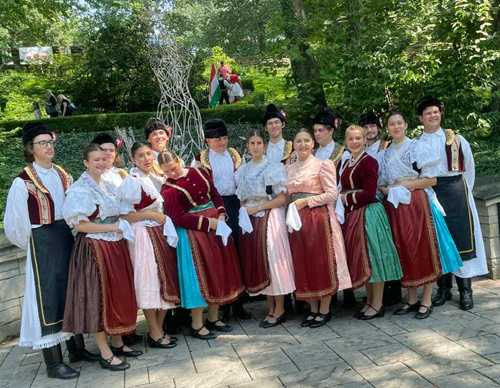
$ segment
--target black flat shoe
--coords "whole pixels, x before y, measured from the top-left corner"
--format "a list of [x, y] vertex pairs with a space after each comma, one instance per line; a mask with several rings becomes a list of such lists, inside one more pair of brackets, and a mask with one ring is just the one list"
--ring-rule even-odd
[[191, 327], [190, 328], [190, 333], [193, 338], [199, 338], [197, 339], [207, 340], [214, 339], [218, 336], [216, 334], [210, 331], [206, 334], [200, 334], [200, 331], [206, 326], [203, 326], [199, 329], [195, 329]]
[[432, 304], [429, 306], [422, 305], [419, 307], [423, 307], [427, 310], [423, 313], [422, 313], [418, 311], [415, 316], [415, 319], [424, 319], [428, 318], [431, 314], [433, 310], [433, 306]]
[[397, 310], [392, 314], [395, 315], [406, 315], [411, 312], [418, 312], [419, 309], [421, 304], [420, 305], [420, 301], [415, 302], [417, 303], [412, 304], [404, 303], [406, 304], [404, 305], [409, 307], [405, 308], [404, 307]]
[[358, 319], [360, 319], [360, 317], [364, 315], [364, 311], [361, 310], [367, 305], [363, 306], [363, 308], [354, 314], [354, 317]]
[[436, 295], [432, 300], [433, 305], [437, 307], [444, 305], [447, 301], [451, 300], [452, 298], [451, 290], [448, 288], [442, 288], [444, 289], [439, 288]]
[[120, 356], [131, 357], [138, 357], [142, 355], [143, 353], [142, 351], [138, 350], [124, 351], [123, 349], [125, 345], [122, 346], [117, 348], [117, 347], [110, 346], [110, 348], [114, 355]]
[[370, 306], [375, 312], [376, 310], [376, 314], [369, 316], [370, 315], [366, 315], [366, 311], [359, 319], [361, 320], [365, 320], [364, 321], [373, 319], [381, 317], [383, 317], [385, 313], [385, 306], [381, 305], [383, 306], [379, 309], [381, 310], [377, 310], [371, 306]]
[[281, 316], [277, 317], [276, 317], [272, 315], [269, 317], [275, 318], [275, 322], [273, 323], [269, 322], [265, 322], [266, 324], [261, 327], [265, 328], [269, 328], [277, 326], [286, 321], [287, 317], [286, 312], [284, 312]]
[[122, 338], [123, 342], [126, 346], [130, 346], [143, 341], [143, 336], [135, 333], [133, 333], [131, 334], [123, 335]]
[[[309, 327], [312, 328], [317, 328], [323, 326], [328, 322], [331, 320], [331, 316], [332, 316], [331, 312], [329, 312], [325, 314], [319, 313], [317, 313], [315, 319], [310, 323]], [[318, 317], [322, 319], [321, 320], [317, 320], [316, 318]]]
[[[265, 326], [268, 322], [269, 321], [263, 320], [259, 323], [259, 327], [261, 327]], [[272, 315], [268, 314], [267, 314], [265, 318], [269, 317], [273, 317]]]
[[100, 366], [104, 369], [107, 369], [111, 371], [124, 371], [130, 368], [130, 364], [124, 361], [123, 361], [119, 364], [112, 364], [112, 360], [116, 357], [113, 355], [112, 357], [108, 359], [104, 359], [100, 356], [99, 361]]
[[217, 322], [225, 323], [220, 320], [218, 320], [214, 322], [210, 322], [207, 318], [205, 322], [205, 326], [208, 330], [212, 331], [227, 332], [231, 332], [233, 329], [234, 328], [226, 324], [223, 326], [219, 326], [218, 327]]
[[[314, 320], [316, 316], [319, 313], [315, 313], [311, 312], [307, 317], [303, 319], [300, 325], [302, 327], [309, 327]], [[312, 318], [313, 319], [308, 319], [309, 317], [310, 315]]]
[[171, 342], [178, 342], [178, 337], [168, 335], [168, 333], [164, 332], [164, 335], [168, 336], [168, 338], [170, 341]]
[[171, 341], [167, 344], [163, 344], [162, 342], [164, 338], [165, 337], [162, 337], [157, 340], [153, 339], [148, 332], [147, 341], [147, 342], [150, 348], [155, 348], [168, 349], [173, 348], [177, 346], [176, 342]]

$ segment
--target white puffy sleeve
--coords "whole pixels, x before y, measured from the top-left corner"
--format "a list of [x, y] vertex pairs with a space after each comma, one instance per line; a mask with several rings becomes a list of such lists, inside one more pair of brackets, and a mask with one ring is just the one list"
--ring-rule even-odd
[[415, 141], [413, 149], [413, 158], [417, 165], [418, 169], [420, 169], [420, 178], [434, 178], [438, 176], [440, 171], [439, 168], [441, 161], [441, 155], [435, 152], [429, 147], [427, 142], [419, 141]]
[[77, 225], [82, 221], [89, 221], [89, 217], [96, 211], [97, 207], [95, 202], [92, 198], [91, 193], [87, 190], [83, 190], [73, 186], [68, 189], [65, 201], [63, 207], [63, 216], [67, 224], [72, 228]]
[[8, 194], [4, 219], [4, 226], [6, 237], [14, 244], [20, 248], [25, 250], [28, 248], [29, 240], [31, 233], [31, 224], [29, 216], [28, 203], [27, 203], [29, 194], [24, 181], [20, 178], [15, 178]]
[[472, 192], [475, 182], [475, 163], [471, 148], [469, 142], [459, 134], [462, 151], [464, 155], [465, 168], [466, 170], [463, 176], [465, 177], [468, 187]]
[[377, 160], [379, 165], [379, 175], [378, 186], [386, 186], [390, 185], [390, 180], [389, 180], [387, 167], [384, 160], [385, 158], [386, 149], [385, 149], [378, 154], [379, 156]]
[[280, 193], [286, 193], [286, 187], [287, 179], [285, 171], [284, 165], [280, 163], [271, 163], [265, 171], [265, 185], [267, 186], [271, 185], [274, 194], [276, 195]]
[[245, 174], [246, 166], [245, 164], [242, 164], [237, 170], [234, 174], [236, 185], [237, 186], [239, 186], [242, 181], [244, 174]]
[[117, 198], [119, 202], [120, 206], [120, 214], [127, 214], [131, 212], [135, 212], [134, 205], [140, 203], [142, 197], [141, 182], [139, 178], [132, 176], [128, 176], [123, 182], [118, 189], [117, 194]]

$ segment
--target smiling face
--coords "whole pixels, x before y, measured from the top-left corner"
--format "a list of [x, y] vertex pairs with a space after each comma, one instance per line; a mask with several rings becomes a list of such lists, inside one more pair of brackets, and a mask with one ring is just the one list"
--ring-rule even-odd
[[314, 141], [310, 134], [306, 132], [300, 132], [295, 136], [293, 144], [294, 148], [298, 155], [300, 160], [304, 160], [308, 158], [311, 154], [314, 146]]
[[108, 169], [112, 168], [117, 154], [116, 147], [114, 143], [103, 143], [103, 144], [99, 146], [102, 148], [106, 156], [106, 168]]
[[210, 148], [214, 151], [220, 153], [222, 153], [226, 151], [228, 143], [228, 138], [227, 136], [223, 136], [218, 138], [206, 139], [206, 141]]
[[354, 157], [358, 156], [362, 151], [363, 153], [366, 140], [364, 130], [357, 126], [347, 130], [345, 139], [346, 145], [348, 149]]
[[265, 148], [265, 144], [263, 139], [259, 136], [252, 136], [248, 139], [247, 146], [247, 147], [249, 151], [253, 158], [255, 158], [260, 159], [264, 154]]
[[314, 136], [319, 145], [324, 147], [325, 146], [329, 144], [333, 139], [333, 128], [329, 126], [321, 124], [314, 124], [313, 128], [314, 134]]
[[173, 161], [160, 165], [160, 167], [168, 178], [176, 180], [177, 179], [183, 174], [183, 169], [179, 159], [175, 161]]
[[55, 154], [54, 142], [52, 136], [47, 134], [42, 134], [35, 137], [32, 142], [32, 150], [35, 161], [43, 162], [46, 163], [50, 162], [53, 158]]
[[106, 152], [100, 151], [93, 151], [88, 154], [88, 160], [84, 160], [84, 164], [88, 171], [90, 175], [95, 176], [99, 176], [103, 174], [106, 170], [107, 161], [107, 157]]
[[285, 126], [284, 122], [283, 122], [278, 118], [272, 118], [268, 120], [267, 120], [265, 128], [269, 135], [271, 140], [275, 140], [279, 141], [282, 137], [283, 130]]
[[378, 138], [379, 134], [379, 127], [375, 124], [368, 124], [363, 126], [363, 127], [367, 141], [374, 141]]
[[152, 149], [157, 152], [161, 152], [165, 150], [167, 147], [169, 139], [168, 135], [166, 131], [162, 129], [156, 129], [150, 133], [147, 140], [151, 145]]
[[432, 133], [438, 130], [441, 126], [441, 122], [443, 114], [439, 107], [435, 106], [430, 106], [425, 109], [422, 113], [422, 115], [418, 116], [420, 121], [424, 127], [424, 131]]
[[408, 125], [403, 117], [399, 113], [394, 115], [390, 116], [387, 122], [387, 129], [389, 133], [392, 137], [396, 143], [402, 140], [406, 136], [406, 132]]
[[154, 156], [151, 148], [147, 146], [143, 146], [135, 151], [133, 156], [131, 159], [134, 164], [142, 171], [148, 175], [153, 167], [154, 160]]

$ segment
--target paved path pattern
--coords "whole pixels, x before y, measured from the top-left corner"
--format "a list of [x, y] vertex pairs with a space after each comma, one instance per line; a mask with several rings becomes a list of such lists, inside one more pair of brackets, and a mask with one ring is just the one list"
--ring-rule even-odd
[[[209, 342], [180, 335], [178, 347], [169, 350], [151, 349], [140, 344], [133, 347], [144, 351], [144, 356], [130, 360], [131, 369], [125, 372], [109, 372], [98, 365], [83, 362], [71, 365], [81, 371], [80, 379], [68, 381], [47, 379], [41, 353], [16, 346], [16, 341], [0, 345], [0, 387], [37, 388], [88, 388], [92, 387], [113, 388], [139, 387], [144, 388], [198, 388], [225, 387], [236, 388], [309, 387], [320, 388], [333, 387], [356, 388], [381, 387], [385, 388], [426, 387], [454, 388], [459, 387], [500, 387], [500, 281], [482, 280], [474, 282], [475, 308], [467, 313], [458, 309], [458, 291], [454, 288], [454, 300], [435, 310], [429, 319], [419, 321], [410, 316], [392, 316], [392, 312], [401, 306], [394, 306], [388, 310], [385, 317], [364, 322], [352, 317], [354, 311], [339, 309], [328, 325], [318, 329], [300, 328], [301, 317], [291, 317], [281, 326], [269, 329], [259, 328], [259, 322], [267, 311], [265, 301], [246, 305], [255, 318], [247, 321], [231, 321], [234, 331]], [[87, 338], [88, 350], [97, 351], [92, 339]], [[145, 322], [140, 320], [138, 332], [147, 333]], [[357, 292], [358, 302], [364, 296]]]

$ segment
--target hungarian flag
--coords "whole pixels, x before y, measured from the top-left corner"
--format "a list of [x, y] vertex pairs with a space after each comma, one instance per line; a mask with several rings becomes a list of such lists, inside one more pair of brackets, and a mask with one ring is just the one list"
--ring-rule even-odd
[[215, 64], [213, 62], [211, 71], [210, 82], [209, 103], [211, 107], [212, 107], [216, 106], [219, 101], [221, 97], [221, 91], [220, 86], [218, 80]]

